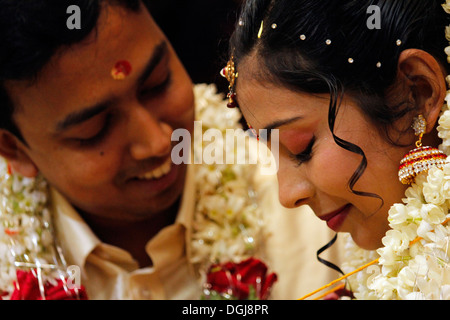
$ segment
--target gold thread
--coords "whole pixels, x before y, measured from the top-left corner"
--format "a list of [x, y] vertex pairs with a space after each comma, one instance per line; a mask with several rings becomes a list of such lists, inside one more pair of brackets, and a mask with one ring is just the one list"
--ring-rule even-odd
[[332, 289], [327, 291], [321, 295], [313, 299], [315, 300], [319, 300], [334, 292], [345, 288], [345, 283], [344, 283], [340, 285], [339, 285]]
[[372, 261], [353, 271], [339, 278], [320, 288], [306, 295], [299, 299], [297, 300], [304, 300], [309, 297], [335, 284], [360, 271], [376, 263], [378, 263], [379, 259], [376, 259]]
[[[363, 270], [370, 266], [379, 262], [379, 258], [376, 259], [345, 275], [316, 290], [304, 296], [297, 300], [304, 300], [309, 297], [325, 289], [330, 287], [339, 282], [349, 277], [350, 276]], [[343, 287], [342, 284], [341, 286], [337, 286], [336, 288], [330, 290], [316, 299], [322, 298], [325, 295], [333, 292]], [[417, 236], [416, 238], [409, 243], [409, 247], [410, 247], [422, 239], [421, 237]], [[450, 218], [447, 218], [446, 220], [441, 223], [441, 225], [445, 226], [446, 224], [450, 222]]]

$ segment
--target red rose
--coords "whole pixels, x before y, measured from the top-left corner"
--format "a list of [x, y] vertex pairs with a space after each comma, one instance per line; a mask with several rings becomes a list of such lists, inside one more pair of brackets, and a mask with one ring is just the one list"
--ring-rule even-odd
[[[273, 273], [267, 275], [267, 266], [259, 260], [252, 258], [250, 258], [237, 264], [229, 262], [224, 264], [216, 264], [211, 266], [207, 275], [207, 283], [208, 289], [216, 292], [229, 294], [238, 299], [258, 298], [262, 300], [267, 299], [272, 286], [277, 279], [277, 275]], [[251, 294], [254, 289], [254, 296]]]
[[[42, 298], [39, 287], [38, 279], [32, 271], [27, 272], [20, 270], [16, 270], [17, 282], [15, 282], [15, 289], [11, 296], [10, 300], [41, 300]], [[84, 287], [77, 289], [75, 288], [69, 289], [64, 285], [62, 280], [58, 279], [56, 285], [51, 284], [48, 282], [44, 284], [45, 300], [87, 300], [87, 295]]]

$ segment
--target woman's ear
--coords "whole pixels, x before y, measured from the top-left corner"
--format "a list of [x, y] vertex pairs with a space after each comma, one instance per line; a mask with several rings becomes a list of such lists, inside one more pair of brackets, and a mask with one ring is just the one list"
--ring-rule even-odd
[[26, 152], [26, 147], [18, 138], [8, 131], [0, 128], [0, 155], [4, 157], [7, 161], [12, 171], [20, 174], [26, 177], [35, 177], [39, 172], [36, 166]]
[[400, 55], [398, 64], [400, 76], [406, 79], [407, 85], [410, 91], [410, 95], [416, 106], [417, 114], [422, 114], [427, 122], [426, 134], [433, 130], [439, 117], [444, 101], [447, 89], [445, 79], [444, 71], [435, 58], [425, 51], [417, 49], [408, 49], [403, 51]]

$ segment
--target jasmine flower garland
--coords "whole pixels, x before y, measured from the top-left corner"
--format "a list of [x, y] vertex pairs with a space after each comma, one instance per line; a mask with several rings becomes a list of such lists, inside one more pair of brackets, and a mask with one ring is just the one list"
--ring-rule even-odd
[[[420, 299], [450, 299], [450, 227], [446, 225], [449, 217], [448, 208], [450, 201], [450, 195], [442, 192], [450, 182], [450, 160], [443, 169], [433, 168], [417, 177], [415, 182], [406, 192], [406, 197], [401, 204], [394, 204], [389, 211], [390, 229], [382, 240], [383, 247], [375, 251], [368, 251], [358, 248], [349, 237], [347, 244], [348, 253], [347, 261], [343, 266], [344, 271], [348, 272], [378, 257], [379, 265], [370, 267], [365, 271], [349, 278], [350, 286], [357, 299], [386, 299], [390, 300], [399, 299], [403, 300]], [[440, 195], [435, 197], [435, 191]]]
[[49, 283], [56, 286], [57, 279], [65, 282], [67, 268], [55, 240], [51, 217], [47, 208], [48, 190], [47, 183], [42, 177], [32, 178], [27, 178], [10, 172], [4, 159], [0, 157], [0, 298], [8, 299], [15, 290], [20, 290], [16, 282], [16, 270], [30, 270], [38, 280], [41, 297], [45, 299], [44, 285]]
[[[201, 273], [205, 273], [210, 264], [228, 262], [239, 262], [257, 253], [263, 230], [263, 221], [260, 209], [257, 205], [257, 196], [253, 186], [253, 178], [258, 166], [254, 164], [203, 164], [195, 165], [196, 204], [192, 237], [192, 252], [190, 260], [199, 267]], [[239, 122], [241, 115], [238, 109], [227, 108], [223, 95], [217, 94], [215, 85], [196, 85], [195, 89], [196, 103], [196, 121], [202, 121], [203, 130], [200, 134], [211, 128], [220, 130], [224, 137], [226, 129], [235, 129], [236, 136], [241, 137], [246, 134]], [[200, 139], [193, 139], [202, 144], [201, 148], [194, 146], [195, 157], [200, 160], [202, 155], [199, 151], [203, 150], [212, 143], [216, 143], [225, 154], [233, 155], [235, 163], [242, 163], [243, 159], [239, 162], [236, 156], [248, 153], [248, 143], [256, 142], [250, 141], [244, 145], [232, 144], [224, 139], [219, 141], [205, 142]], [[247, 163], [254, 163], [247, 159]], [[256, 156], [250, 153], [249, 157]], [[247, 150], [239, 150], [246, 147]]]

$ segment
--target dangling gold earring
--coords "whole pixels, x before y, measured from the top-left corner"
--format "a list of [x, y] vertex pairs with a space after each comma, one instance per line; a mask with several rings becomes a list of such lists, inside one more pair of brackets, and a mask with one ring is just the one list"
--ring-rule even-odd
[[427, 124], [425, 119], [421, 114], [415, 118], [412, 126], [418, 139], [416, 142], [416, 148], [407, 153], [400, 162], [399, 171], [399, 180], [404, 184], [410, 184], [414, 182], [416, 176], [421, 172], [428, 171], [431, 167], [435, 166], [439, 168], [443, 168], [447, 157], [443, 152], [436, 148], [422, 145], [422, 138], [425, 133]]
[[234, 62], [234, 58], [233, 55], [227, 64], [227, 66], [222, 69], [220, 73], [221, 76], [227, 79], [229, 83], [229, 88], [228, 86], [229, 91], [227, 95], [228, 100], [227, 107], [230, 108], [236, 108], [237, 106], [235, 88], [235, 84], [237, 77], [238, 79], [238, 74], [236, 71]]

